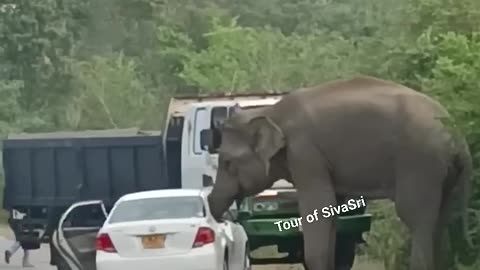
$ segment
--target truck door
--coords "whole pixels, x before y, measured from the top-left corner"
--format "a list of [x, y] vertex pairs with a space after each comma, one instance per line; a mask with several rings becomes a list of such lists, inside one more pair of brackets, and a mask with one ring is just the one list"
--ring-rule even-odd
[[187, 112], [185, 119], [184, 135], [182, 137], [182, 188], [201, 188], [213, 184], [213, 178], [216, 173], [216, 162], [217, 155], [211, 155], [202, 149], [200, 136], [202, 130], [214, 128], [216, 126], [220, 125], [228, 116], [228, 107], [224, 106], [218, 106], [214, 107], [210, 106], [201, 107], [195, 106]]
[[96, 237], [98, 232], [101, 228], [107, 217], [107, 213], [104, 204], [100, 201], [87, 201], [75, 203], [61, 216], [58, 227], [53, 236], [52, 243], [58, 251], [60, 258], [57, 262], [57, 269], [82, 270], [92, 270], [96, 269]]

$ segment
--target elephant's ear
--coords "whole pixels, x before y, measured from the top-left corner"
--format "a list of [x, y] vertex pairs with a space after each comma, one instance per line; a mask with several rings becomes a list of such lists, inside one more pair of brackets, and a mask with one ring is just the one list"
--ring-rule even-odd
[[263, 161], [265, 165], [267, 176], [269, 171], [270, 165], [270, 159], [280, 150], [285, 146], [285, 137], [282, 131], [278, 125], [273, 122], [273, 120], [266, 116], [259, 116], [254, 118], [250, 121], [248, 126], [253, 133], [251, 145], [255, 152], [260, 156]]

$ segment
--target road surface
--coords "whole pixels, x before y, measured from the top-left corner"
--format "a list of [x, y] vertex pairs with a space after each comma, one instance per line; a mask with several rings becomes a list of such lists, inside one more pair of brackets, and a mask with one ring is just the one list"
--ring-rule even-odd
[[[23, 252], [21, 248], [14, 255], [11, 260], [9, 266], [4, 262], [3, 257], [4, 251], [10, 247], [13, 243], [9, 235], [5, 236], [0, 235], [0, 247], [1, 255], [0, 268], [1, 270], [20, 269], [45, 270], [55, 270], [57, 269], [49, 264], [49, 249], [48, 245], [43, 245], [39, 250], [35, 250], [31, 251], [30, 260], [35, 267], [33, 268], [22, 268], [22, 260]], [[291, 266], [281, 267], [277, 267], [273, 268], [271, 266], [267, 267], [255, 267], [254, 270], [299, 270], [304, 268]]]
[[56, 270], [56, 268], [49, 265], [49, 249], [48, 245], [42, 246], [42, 248], [38, 250], [31, 251], [30, 259], [31, 263], [36, 267], [34, 268], [22, 268], [22, 264], [23, 250], [19, 249], [14, 255], [11, 260], [8, 266], [4, 261], [4, 251], [9, 248], [13, 241], [8, 239], [4, 236], [0, 236], [0, 246], [1, 256], [0, 269], [4, 270], [15, 269], [32, 269], [39, 270]]
[[[49, 264], [50, 257], [48, 245], [43, 245], [40, 249], [31, 251], [30, 260], [34, 267], [35, 268], [22, 268], [22, 260], [23, 252], [21, 248], [14, 255], [11, 260], [9, 266], [5, 263], [3, 258], [5, 250], [9, 248], [13, 243], [13, 236], [9, 229], [0, 225], [0, 270], [21, 269], [44, 270], [55, 270], [57, 269]], [[285, 265], [283, 266], [261, 266], [253, 267], [253, 270], [303, 270], [303, 267], [295, 265]], [[377, 263], [373, 264], [362, 262], [355, 265], [353, 270], [383, 270], [383, 267]]]

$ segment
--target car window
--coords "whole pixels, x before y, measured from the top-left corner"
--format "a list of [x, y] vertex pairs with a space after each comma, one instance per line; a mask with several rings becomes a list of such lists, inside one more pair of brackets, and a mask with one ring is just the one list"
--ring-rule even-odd
[[79, 206], [75, 208], [69, 213], [64, 222], [63, 225], [64, 228], [71, 227], [101, 227], [105, 220], [105, 214], [103, 213], [102, 204], [89, 204], [85, 205]]
[[205, 217], [205, 209], [200, 196], [183, 196], [181, 197], [171, 197], [151, 198], [131, 200], [120, 202], [112, 211], [110, 215], [109, 222], [110, 224], [114, 223], [123, 222], [147, 220], [170, 219], [200, 217]]
[[195, 112], [194, 133], [194, 138], [193, 153], [196, 154], [201, 154], [202, 152], [200, 138], [200, 134], [202, 130], [211, 128], [210, 127], [210, 123], [208, 111], [204, 108], [200, 108]]

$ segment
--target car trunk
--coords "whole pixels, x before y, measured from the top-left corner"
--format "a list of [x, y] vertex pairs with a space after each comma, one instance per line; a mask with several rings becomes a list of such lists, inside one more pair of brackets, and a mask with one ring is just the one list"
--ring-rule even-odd
[[[118, 253], [121, 257], [150, 257], [186, 253], [191, 250], [199, 227], [204, 223], [202, 218], [189, 218], [187, 219], [175, 219], [155, 220], [121, 223], [110, 225], [106, 231], [109, 235]], [[159, 247], [157, 240], [165, 243]], [[156, 236], [162, 239], [155, 239]]]

